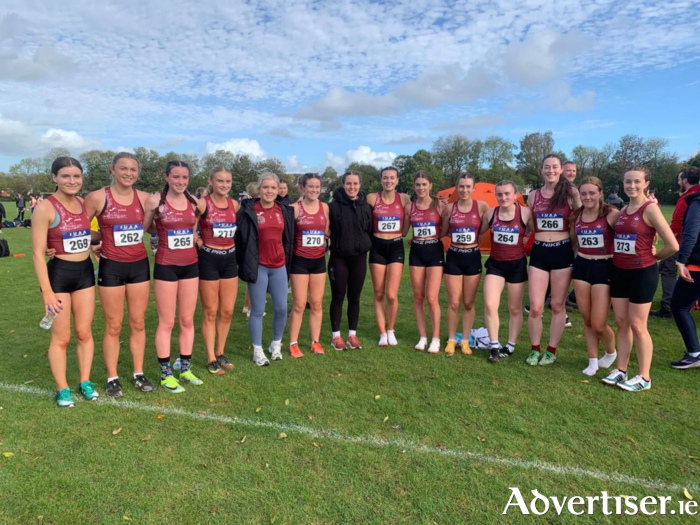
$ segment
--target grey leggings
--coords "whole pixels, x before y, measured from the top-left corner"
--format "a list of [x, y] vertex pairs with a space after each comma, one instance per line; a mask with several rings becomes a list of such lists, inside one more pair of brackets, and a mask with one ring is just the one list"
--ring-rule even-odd
[[273, 319], [273, 340], [280, 341], [282, 338], [287, 319], [287, 302], [288, 284], [286, 267], [269, 268], [259, 264], [257, 283], [247, 283], [251, 306], [251, 314], [249, 320], [249, 333], [254, 346], [262, 346], [262, 321], [265, 308], [267, 291], [271, 294], [274, 312]]

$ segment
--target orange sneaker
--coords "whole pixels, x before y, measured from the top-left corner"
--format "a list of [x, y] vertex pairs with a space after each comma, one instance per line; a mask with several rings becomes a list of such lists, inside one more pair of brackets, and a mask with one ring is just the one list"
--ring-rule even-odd
[[455, 352], [456, 341], [452, 340], [448, 340], [445, 347], [445, 352], [446, 356], [453, 356]]
[[346, 350], [346, 346], [345, 342], [342, 338], [342, 337], [339, 336], [332, 339], [332, 346], [335, 350], [340, 351]]
[[464, 355], [472, 355], [472, 349], [471, 349], [467, 340], [463, 340], [461, 343], [461, 353]]
[[303, 353], [300, 350], [298, 344], [294, 343], [294, 344], [290, 345], [290, 353], [292, 358], [299, 358], [303, 357]]
[[318, 355], [322, 355], [325, 353], [323, 348], [321, 344], [318, 342], [313, 342], [311, 346], [311, 350], [314, 354]]
[[347, 346], [352, 349], [361, 349], [362, 347], [360, 342], [356, 335], [352, 335], [348, 337], [347, 342]]

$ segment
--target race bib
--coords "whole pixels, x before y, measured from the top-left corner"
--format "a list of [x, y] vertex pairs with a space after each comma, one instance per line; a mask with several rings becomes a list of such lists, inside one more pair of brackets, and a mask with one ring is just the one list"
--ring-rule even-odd
[[380, 216], [378, 219], [378, 233], [401, 233], [401, 224], [400, 217], [396, 216]]
[[302, 230], [302, 247], [317, 247], [324, 246], [324, 232], [317, 230]]
[[433, 237], [437, 236], [436, 223], [434, 222], [418, 222], [413, 224], [413, 230], [415, 238], [424, 238]]
[[636, 255], [636, 234], [621, 234], [617, 233], [615, 236], [615, 244], [614, 251], [615, 253], [631, 255]]
[[576, 231], [577, 236], [578, 240], [579, 246], [585, 248], [604, 248], [604, 238], [602, 229], [582, 229]]
[[237, 223], [213, 223], [213, 238], [226, 238], [230, 239], [234, 238], [236, 231], [237, 227]]
[[182, 250], [192, 248], [194, 247], [194, 237], [192, 229], [180, 229], [176, 230], [167, 230], [168, 240], [168, 248], [172, 250]]
[[84, 252], [89, 249], [91, 237], [90, 230], [86, 229], [73, 231], [62, 233], [63, 243], [63, 248], [65, 253], [69, 253], [71, 254]]
[[562, 214], [550, 213], [537, 213], [537, 229], [540, 231], [564, 231], [564, 219]]
[[519, 240], [519, 230], [512, 228], [505, 227], [501, 226], [493, 226], [493, 242], [504, 245], [514, 246], [518, 244]]
[[470, 227], [463, 227], [459, 228], [451, 228], [451, 237], [452, 243], [468, 245], [476, 243], [476, 236], [475, 229]]
[[123, 224], [121, 225], [115, 225], [113, 229], [114, 239], [114, 243], [116, 247], [123, 247], [141, 244], [143, 239], [143, 224]]

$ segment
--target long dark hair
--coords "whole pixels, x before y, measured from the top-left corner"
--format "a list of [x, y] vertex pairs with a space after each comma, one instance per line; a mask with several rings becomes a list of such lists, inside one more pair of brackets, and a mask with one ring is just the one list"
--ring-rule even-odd
[[[429, 183], [432, 184], [432, 177], [430, 173], [426, 171], [418, 171], [414, 176], [414, 184], [417, 179], [422, 178], [428, 180]], [[433, 195], [429, 195], [431, 200], [429, 208], [430, 211], [438, 211], [439, 202], [437, 198]]]
[[[554, 189], [554, 192], [552, 196], [549, 200], [549, 211], [554, 211], [555, 209], [563, 207], [569, 204], [569, 202], [574, 200], [574, 186], [569, 182], [567, 178], [560, 174], [560, 178]], [[552, 153], [545, 156], [542, 161], [542, 168], [544, 165], [544, 161], [550, 158], [554, 158], [558, 160], [561, 167], [562, 163], [562, 160], [560, 156]]]
[[85, 173], [81, 164], [77, 159], [67, 156], [63, 156], [55, 159], [51, 166], [51, 172], [53, 175], [57, 175], [59, 170], [65, 167], [74, 166], [80, 168], [81, 173]]
[[[165, 170], [165, 175], [168, 177], [173, 167], [183, 167], [187, 169], [189, 176], [190, 168], [186, 162], [178, 160], [168, 161]], [[166, 200], [167, 194], [169, 190], [169, 185], [166, 180], [163, 190], [161, 191], [159, 204], [157, 209], [157, 213], [159, 216], [161, 206], [163, 206]], [[196, 217], [199, 217], [200, 213], [197, 200], [191, 195], [186, 188], [184, 194], [187, 199], [195, 208], [195, 213]]]

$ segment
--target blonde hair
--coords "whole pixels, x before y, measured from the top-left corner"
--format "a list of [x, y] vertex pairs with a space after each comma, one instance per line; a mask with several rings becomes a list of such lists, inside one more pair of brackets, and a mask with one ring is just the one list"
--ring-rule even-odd
[[213, 193], [213, 186], [211, 182], [213, 177], [218, 173], [224, 172], [230, 174], [231, 174], [229, 170], [222, 166], [216, 166], [210, 169], [208, 179], [208, 183], [206, 189], [207, 194], [209, 195]]
[[259, 175], [257, 184], [256, 185], [256, 191], [258, 195], [262, 184], [265, 180], [272, 180], [276, 181], [279, 187], [280, 181], [278, 176], [274, 173], [270, 171], [264, 171]]
[[254, 182], [250, 182], [246, 187], [246, 193], [251, 197], [249, 198], [254, 198], [259, 196], [258, 185], [258, 183]]

